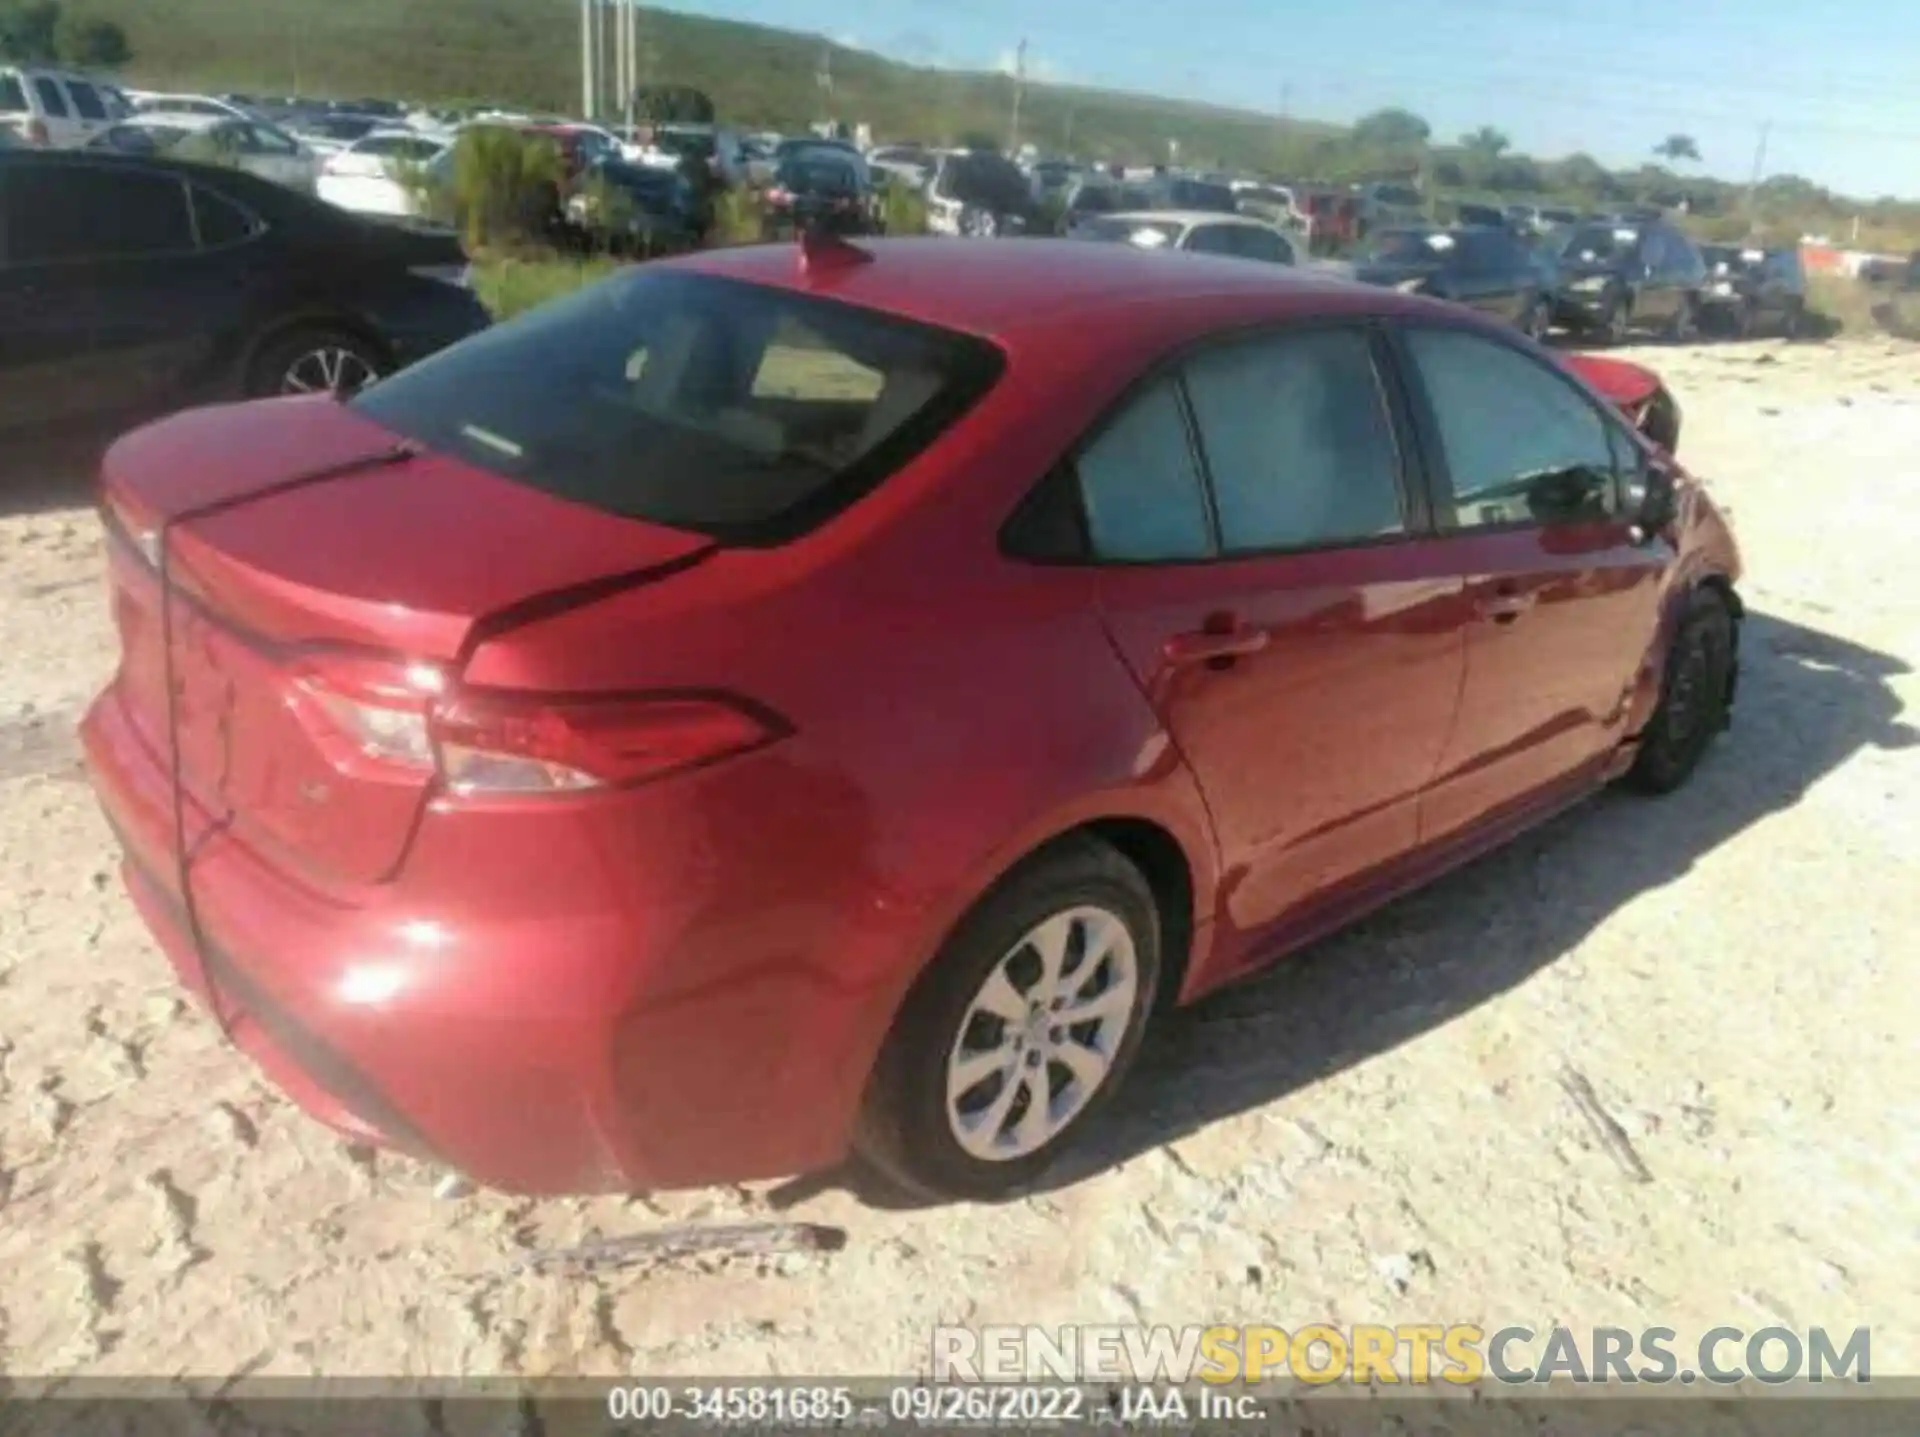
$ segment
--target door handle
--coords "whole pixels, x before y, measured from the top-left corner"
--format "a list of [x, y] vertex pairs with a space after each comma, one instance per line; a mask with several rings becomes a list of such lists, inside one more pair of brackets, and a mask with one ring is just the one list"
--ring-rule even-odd
[[1174, 636], [1166, 641], [1164, 651], [1166, 662], [1178, 666], [1205, 663], [1209, 668], [1220, 669], [1231, 667], [1238, 658], [1256, 653], [1266, 648], [1271, 640], [1267, 631], [1235, 623]]

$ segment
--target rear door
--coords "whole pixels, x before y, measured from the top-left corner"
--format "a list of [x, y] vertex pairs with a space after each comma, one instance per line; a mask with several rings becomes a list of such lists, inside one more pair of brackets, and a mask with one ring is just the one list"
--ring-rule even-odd
[[76, 77], [68, 77], [64, 83], [74, 116], [75, 127], [79, 137], [75, 143], [83, 143], [106, 130], [112, 122], [108, 100], [94, 85]]
[[35, 236], [36, 212], [58, 188], [22, 178], [46, 171], [58, 174], [63, 165], [39, 162], [0, 167], [0, 431], [55, 424], [87, 413], [89, 401], [88, 379], [98, 308], [97, 298], [83, 273], [74, 267], [40, 263]]
[[[107, 416], [147, 414], [201, 397], [217, 366], [217, 338], [234, 307], [235, 292], [218, 252], [199, 247], [189, 184], [173, 173], [121, 164], [108, 165], [78, 158], [17, 169], [8, 180], [9, 251], [73, 328], [83, 326], [88, 336], [84, 362], [72, 373], [67, 412]], [[209, 227], [231, 221], [209, 212]]]
[[1611, 413], [1550, 363], [1494, 336], [1463, 328], [1417, 325], [1401, 332], [1402, 353], [1432, 478], [1434, 514], [1471, 611], [1460, 710], [1421, 813], [1422, 841], [1445, 840], [1497, 815], [1524, 809], [1590, 777], [1622, 736], [1629, 697], [1652, 647], [1662, 580], [1675, 555], [1663, 539], [1639, 543], [1623, 511], [1621, 465], [1634, 450]]
[[1075, 462], [1108, 630], [1204, 791], [1229, 875], [1224, 910], [1249, 960], [1278, 926], [1304, 922], [1351, 883], [1403, 857], [1416, 841], [1418, 801], [1444, 745], [1461, 684], [1463, 607], [1445, 546], [1423, 534], [1424, 516], [1404, 461], [1372, 331], [1359, 325], [1281, 329], [1209, 348], [1145, 387], [1082, 450]]
[[30, 74], [28, 80], [33, 100], [46, 127], [49, 145], [54, 148], [72, 148], [85, 140], [86, 132], [76, 121], [64, 87], [55, 77], [47, 74]]

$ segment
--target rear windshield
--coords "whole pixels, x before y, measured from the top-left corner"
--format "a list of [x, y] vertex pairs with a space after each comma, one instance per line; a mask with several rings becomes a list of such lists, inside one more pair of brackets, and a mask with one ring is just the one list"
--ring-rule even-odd
[[377, 423], [436, 450], [564, 499], [741, 544], [778, 543], [824, 522], [924, 449], [990, 387], [1002, 369], [998, 350], [981, 340], [827, 300], [713, 277], [649, 268], [615, 277], [484, 333], [363, 391], [351, 404]]
[[852, 192], [858, 189], [858, 176], [851, 165], [836, 159], [808, 155], [789, 160], [780, 166], [777, 177], [779, 183], [790, 189], [808, 192]]

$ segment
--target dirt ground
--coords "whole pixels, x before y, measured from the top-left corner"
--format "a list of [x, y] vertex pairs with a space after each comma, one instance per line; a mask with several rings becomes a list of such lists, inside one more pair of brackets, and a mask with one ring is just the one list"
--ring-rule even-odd
[[[121, 892], [110, 841], [78, 770], [72, 724], [111, 664], [98, 529], [79, 482], [13, 474], [0, 489], [0, 1341], [0, 1372], [386, 1374], [873, 1374], [924, 1369], [935, 1322], [1439, 1321], [1673, 1327], [1871, 1325], [1875, 1375], [1920, 1372], [1920, 860], [1920, 756], [1911, 722], [1920, 680], [1920, 346], [1866, 341], [1652, 350], [1687, 411], [1682, 451], [1730, 506], [1749, 561], [1747, 674], [1735, 726], [1687, 791], [1663, 802], [1608, 796], [1168, 1027], [1081, 1176], [1010, 1207], [887, 1212], [827, 1183], [583, 1201], [435, 1197], [432, 1174], [404, 1160], [348, 1148], [278, 1097], [182, 997]], [[527, 1249], [682, 1220], [762, 1217], [785, 1214], [846, 1229], [842, 1252], [687, 1262], [586, 1278], [520, 1272]], [[1568, 1097], [1563, 1069], [1583, 1073], [1652, 1178], [1635, 1182]]]

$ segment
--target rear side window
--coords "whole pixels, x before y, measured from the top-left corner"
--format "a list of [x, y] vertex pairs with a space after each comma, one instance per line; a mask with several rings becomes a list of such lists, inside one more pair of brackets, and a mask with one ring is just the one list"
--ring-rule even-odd
[[45, 115], [51, 118], [68, 118], [70, 114], [65, 94], [60, 85], [50, 77], [38, 76], [33, 79], [34, 90]]
[[27, 111], [28, 107], [25, 91], [18, 74], [9, 72], [0, 72], [0, 112], [23, 113]]
[[17, 169], [8, 176], [5, 192], [8, 259], [16, 264], [137, 257], [190, 252], [195, 244], [185, 184], [171, 176], [95, 168], [87, 165], [37, 165]]
[[78, 81], [67, 81], [67, 91], [76, 112], [83, 120], [102, 121], [107, 118], [107, 112], [99, 94], [91, 85]]
[[1218, 510], [1222, 547], [1228, 552], [1257, 552], [1345, 544], [1403, 532], [1398, 453], [1366, 334], [1352, 330], [1328, 330], [1251, 340], [1208, 351], [1187, 364], [1186, 379]]
[[409, 438], [550, 494], [602, 510], [748, 544], [780, 542], [825, 521], [926, 448], [997, 380], [1003, 363], [998, 350], [981, 340], [872, 311], [767, 287], [671, 271], [641, 271], [614, 278], [500, 326], [368, 389], [352, 403], [369, 418]]
[[210, 249], [238, 243], [254, 234], [260, 227], [257, 221], [237, 205], [201, 186], [195, 185], [190, 188], [200, 244]]
[[1095, 558], [1119, 562], [1159, 562], [1199, 559], [1210, 555], [1211, 543], [1201, 482], [1174, 381], [1162, 378], [1136, 397], [1081, 453], [1076, 464], [1089, 541]]

